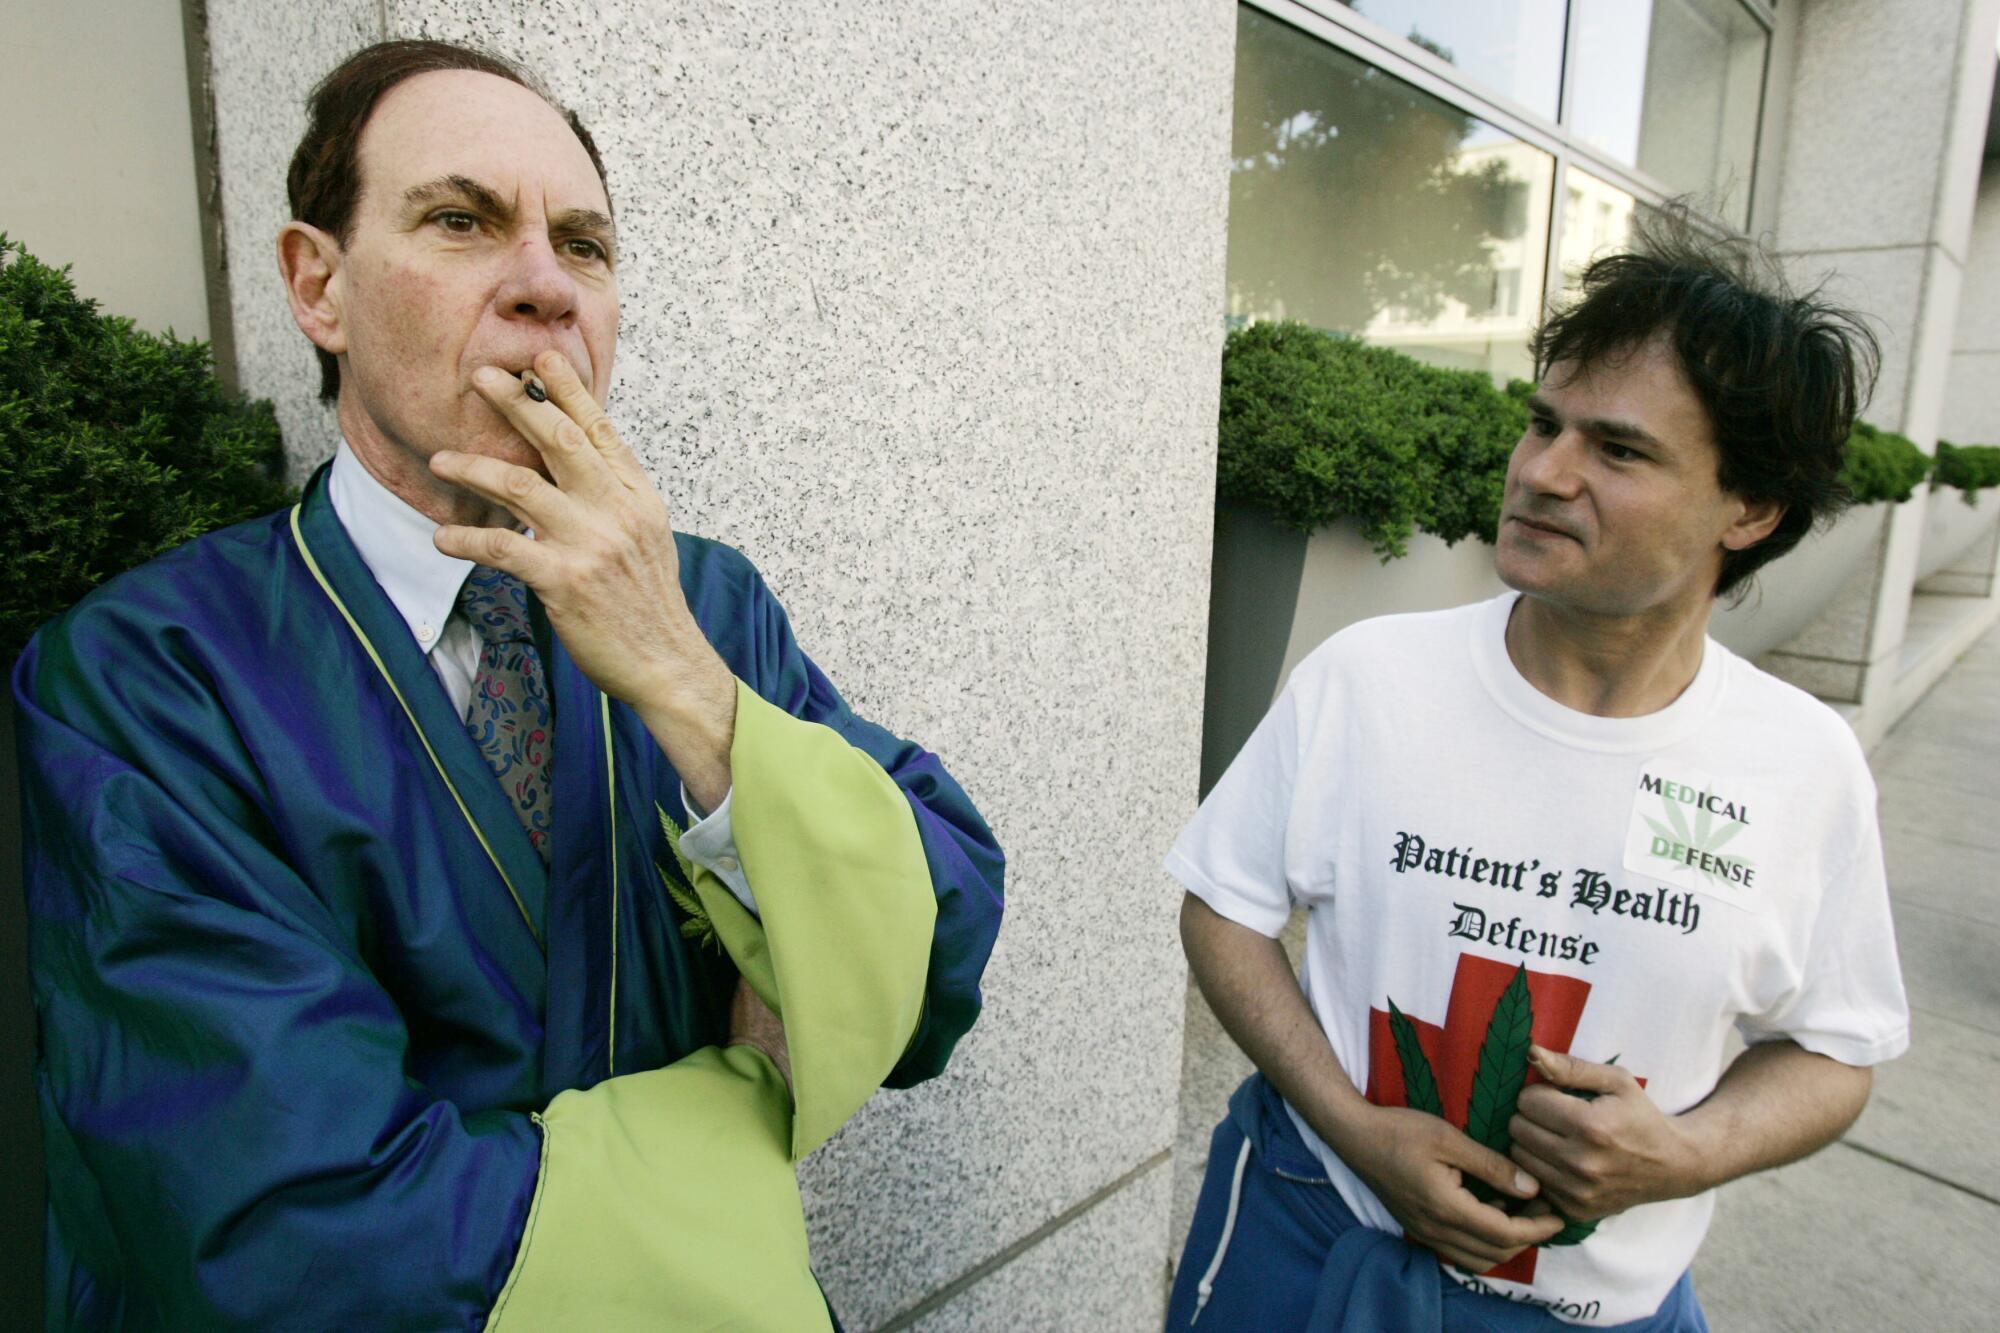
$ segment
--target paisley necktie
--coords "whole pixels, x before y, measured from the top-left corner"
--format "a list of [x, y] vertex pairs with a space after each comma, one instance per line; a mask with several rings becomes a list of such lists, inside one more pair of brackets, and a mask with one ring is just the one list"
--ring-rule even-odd
[[525, 585], [515, 576], [487, 566], [474, 566], [461, 590], [458, 603], [483, 642], [466, 722], [470, 732], [522, 822], [532, 844], [546, 865], [549, 860], [552, 749], [551, 719], [546, 678], [530, 632]]

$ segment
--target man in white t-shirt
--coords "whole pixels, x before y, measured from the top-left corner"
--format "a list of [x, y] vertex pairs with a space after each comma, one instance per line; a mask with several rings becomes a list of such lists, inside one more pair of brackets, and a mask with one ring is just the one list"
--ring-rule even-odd
[[[1601, 260], [1586, 271], [1580, 300], [1545, 324], [1534, 344], [1542, 382], [1508, 471], [1495, 561], [1511, 592], [1480, 606], [1361, 622], [1310, 655], [1167, 857], [1185, 890], [1181, 931], [1193, 973], [1224, 1026], [1258, 1065], [1217, 1132], [1168, 1314], [1174, 1329], [1542, 1329], [1569, 1324], [1654, 1330], [1706, 1329], [1687, 1274], [1722, 1182], [1807, 1155], [1839, 1136], [1863, 1108], [1874, 1064], [1900, 1054], [1908, 1040], [1870, 776], [1854, 735], [1834, 712], [1705, 637], [1714, 604], [1839, 506], [1837, 471], [1875, 346], [1852, 316], [1785, 292], [1743, 248], [1713, 246], [1671, 217], [1636, 253]], [[1276, 938], [1296, 905], [1307, 910], [1304, 973], [1296, 979]]]

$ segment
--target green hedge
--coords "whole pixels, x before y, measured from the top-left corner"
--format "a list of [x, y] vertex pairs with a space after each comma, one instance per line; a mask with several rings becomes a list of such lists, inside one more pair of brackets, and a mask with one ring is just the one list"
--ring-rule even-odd
[[1908, 501], [1930, 472], [1931, 460], [1918, 446], [1903, 435], [1879, 429], [1865, 422], [1857, 422], [1848, 441], [1840, 479], [1856, 504]]
[[[1499, 392], [1484, 373], [1434, 368], [1402, 353], [1290, 322], [1255, 324], [1229, 333], [1224, 349], [1219, 427], [1218, 495], [1262, 508], [1284, 525], [1309, 532], [1351, 515], [1384, 561], [1402, 555], [1412, 530], [1428, 531], [1450, 542], [1474, 535], [1493, 541], [1510, 450], [1526, 429], [1529, 385], [1517, 380]], [[1930, 473], [1933, 461], [1908, 438], [1858, 421], [1849, 440], [1840, 478], [1858, 504], [1907, 501]], [[1959, 448], [1940, 442], [1937, 483], [1971, 490], [2000, 484], [2000, 450], [1989, 446]]]
[[0, 488], [0, 664], [10, 663], [35, 628], [108, 578], [210, 529], [273, 510], [286, 502], [279, 431], [270, 405], [230, 395], [216, 380], [207, 343], [152, 336], [78, 296], [66, 270], [51, 269], [0, 233], [0, 458], [5, 458], [5, 486]]
[[1939, 440], [1932, 480], [1933, 487], [1952, 487], [1961, 491], [1964, 500], [1968, 505], [1976, 503], [1976, 491], [2000, 486], [2000, 447], [1989, 445], [1958, 446], [1943, 440]]
[[1502, 394], [1483, 373], [1434, 368], [1398, 352], [1339, 337], [1293, 322], [1255, 324], [1229, 333], [1224, 350], [1219, 428], [1218, 494], [1258, 506], [1286, 525], [1307, 532], [1351, 515], [1384, 561], [1403, 554], [1410, 532], [1419, 528], [1452, 543], [1470, 535], [1493, 541], [1508, 455], [1526, 427], [1525, 384]]

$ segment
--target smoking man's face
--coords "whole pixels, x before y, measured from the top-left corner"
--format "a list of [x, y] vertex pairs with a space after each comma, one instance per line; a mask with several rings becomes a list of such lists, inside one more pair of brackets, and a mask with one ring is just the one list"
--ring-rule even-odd
[[498, 77], [468, 71], [439, 71], [407, 79], [381, 98], [358, 144], [362, 191], [334, 286], [347, 347], [342, 357], [342, 394], [351, 393], [387, 441], [419, 464], [441, 448], [482, 453], [540, 469], [540, 456], [472, 389], [472, 372], [490, 364], [516, 374], [550, 347], [565, 353], [601, 403], [609, 388], [619, 314], [613, 231], [608, 198], [584, 148], [561, 116], [535, 93]]

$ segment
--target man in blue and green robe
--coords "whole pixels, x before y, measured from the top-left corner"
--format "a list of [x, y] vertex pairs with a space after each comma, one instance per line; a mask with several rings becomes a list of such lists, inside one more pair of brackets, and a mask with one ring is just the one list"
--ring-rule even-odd
[[615, 238], [601, 164], [586, 132], [508, 65], [439, 43], [388, 43], [355, 55], [316, 89], [278, 254], [295, 318], [319, 350], [344, 442], [293, 509], [207, 536], [111, 582], [39, 633], [18, 664], [31, 961], [40, 1035], [38, 1082], [50, 1182], [48, 1325], [53, 1328], [826, 1328], [832, 1323], [811, 1273], [793, 1167], [874, 1092], [935, 1076], [973, 1019], [1000, 912], [1001, 855], [983, 821], [934, 756], [857, 717], [796, 643], [784, 612], [742, 554], [671, 530], [659, 495], [602, 409], [617, 321]]

